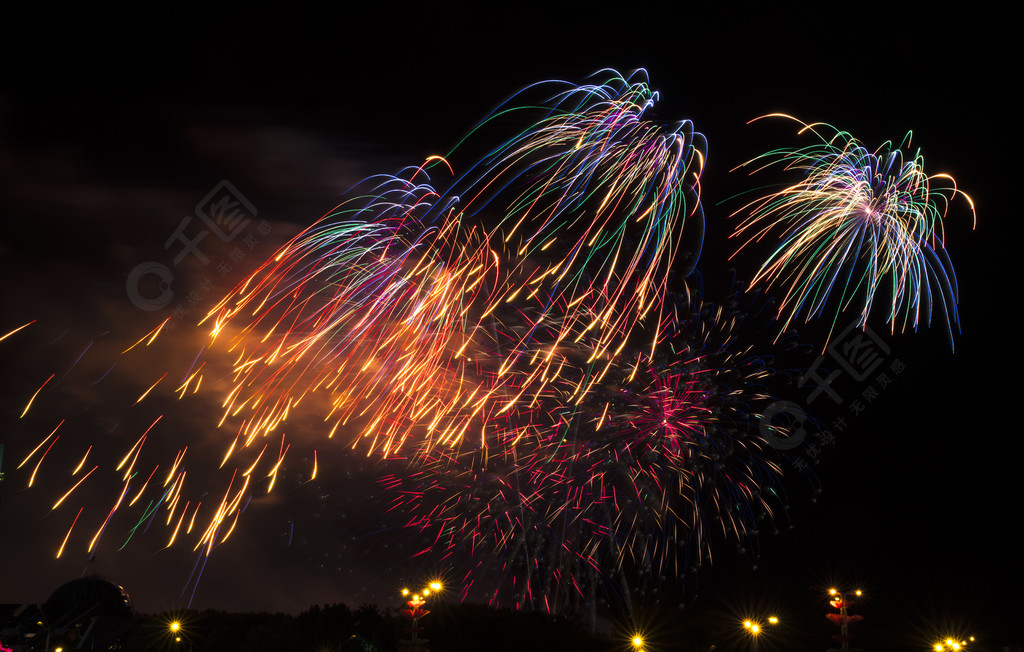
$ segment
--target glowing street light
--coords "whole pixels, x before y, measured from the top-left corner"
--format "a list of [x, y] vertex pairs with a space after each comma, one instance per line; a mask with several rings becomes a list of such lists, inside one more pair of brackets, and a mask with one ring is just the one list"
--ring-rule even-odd
[[[750, 634], [752, 638], [752, 648], [753, 652], [757, 652], [757, 637], [763, 632], [765, 627], [762, 623], [749, 619], [743, 621], [743, 626]], [[771, 625], [778, 625], [779, 619], [775, 616], [768, 616], [767, 623]]]
[[[849, 652], [849, 642], [852, 637], [848, 632], [848, 625], [863, 620], [863, 616], [848, 613], [848, 608], [854, 604], [854, 601], [846, 598], [842, 592], [835, 588], [829, 588], [828, 593], [831, 598], [830, 605], [839, 610], [839, 614], [830, 613], [825, 616], [840, 627], [840, 634], [832, 637], [841, 643], [841, 648], [842, 652]], [[856, 589], [852, 594], [859, 597], [864, 593], [860, 589]]]
[[42, 626], [46, 633], [46, 637], [44, 646], [44, 650], [50, 650], [51, 631], [50, 624], [42, 605], [37, 605], [39, 612], [39, 617], [42, 619], [37, 621], [37, 625]]
[[406, 600], [407, 608], [402, 610], [402, 614], [411, 620], [411, 627], [407, 629], [411, 634], [411, 640], [399, 642], [409, 649], [418, 650], [420, 642], [416, 637], [419, 630], [418, 621], [430, 612], [422, 608], [426, 601], [426, 598], [443, 590], [443, 586], [440, 581], [434, 580], [418, 592], [414, 593], [407, 588], [401, 588], [401, 594]]
[[[167, 623], [168, 631], [176, 644], [182, 644], [185, 631], [184, 625], [181, 620], [173, 620]], [[180, 648], [175, 644], [175, 649], [184, 649], [187, 648], [191, 652], [192, 648], [192, 641], [186, 641]]]
[[645, 642], [643, 636], [637, 632], [631, 639], [631, 644], [634, 650], [638, 652], [642, 652], [646, 649], [644, 648]]
[[960, 652], [966, 648], [969, 642], [974, 642], [974, 637], [970, 636], [967, 640], [957, 639], [950, 637], [947, 638], [934, 644], [933, 649], [936, 652]]

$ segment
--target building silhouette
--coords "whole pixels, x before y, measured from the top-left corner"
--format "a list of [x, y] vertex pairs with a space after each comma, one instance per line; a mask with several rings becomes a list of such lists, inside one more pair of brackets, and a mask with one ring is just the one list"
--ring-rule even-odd
[[15, 652], [44, 652], [61, 648], [63, 652], [79, 650], [121, 650], [121, 639], [137, 619], [128, 594], [122, 587], [102, 577], [89, 576], [70, 581], [57, 588], [43, 604], [11, 605], [0, 605], [0, 647]]

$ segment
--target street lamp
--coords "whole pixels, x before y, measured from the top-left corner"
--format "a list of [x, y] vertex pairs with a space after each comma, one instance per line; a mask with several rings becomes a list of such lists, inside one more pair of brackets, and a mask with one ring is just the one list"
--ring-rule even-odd
[[644, 647], [645, 643], [643, 636], [639, 633], [635, 633], [630, 641], [632, 648], [638, 652], [643, 652], [646, 648]]
[[44, 648], [44, 652], [49, 652], [50, 647], [51, 631], [49, 621], [45, 613], [44, 605], [38, 605], [39, 609], [39, 617], [42, 619], [37, 621], [37, 625], [42, 626], [46, 633]]
[[[828, 592], [831, 598], [830, 605], [839, 610], [838, 614], [830, 613], [826, 615], [832, 622], [840, 627], [840, 634], [832, 637], [841, 643], [841, 648], [842, 652], [849, 652], [849, 642], [852, 637], [848, 632], [848, 625], [863, 620], [863, 616], [848, 613], [848, 609], [854, 604], [854, 601], [846, 598], [842, 592], [835, 588], [830, 588]], [[859, 597], [863, 594], [862, 590], [856, 589], [852, 594]]]
[[175, 620], [168, 622], [167, 625], [168, 631], [173, 638], [175, 644], [174, 649], [184, 649], [187, 644], [187, 648], [190, 652], [192, 649], [192, 641], [190, 640], [183, 644], [183, 637], [185, 633], [184, 625], [181, 620]]
[[[753, 652], [757, 652], [757, 637], [763, 632], [765, 627], [762, 623], [749, 619], [743, 621], [743, 626], [750, 634], [752, 638], [752, 648]], [[777, 625], [779, 621], [776, 616], [768, 616], [767, 623], [771, 625]]]
[[402, 610], [402, 614], [411, 620], [411, 626], [408, 630], [411, 634], [411, 640], [399, 642], [415, 650], [419, 648], [420, 641], [416, 638], [419, 630], [418, 621], [430, 612], [422, 608], [426, 601], [426, 598], [443, 590], [443, 585], [439, 580], [433, 580], [418, 592], [414, 593], [407, 588], [401, 589], [401, 594], [406, 600], [407, 608]]

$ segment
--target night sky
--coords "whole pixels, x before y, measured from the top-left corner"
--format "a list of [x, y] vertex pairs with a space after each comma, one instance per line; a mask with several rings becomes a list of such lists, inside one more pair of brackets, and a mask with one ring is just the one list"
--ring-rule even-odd
[[[953, 352], [940, 326], [901, 336], [872, 323], [903, 370], [856, 414], [849, 406], [875, 380], [840, 382], [845, 405], [822, 407], [821, 420], [845, 417], [847, 427], [812, 467], [817, 481], [788, 483], [790, 513], [761, 531], [759, 557], [726, 543], [699, 576], [643, 598], [641, 611], [675, 607], [729, 613], [763, 605], [819, 619], [806, 629], [828, 635], [822, 595], [831, 583], [865, 588], [865, 622], [906, 637], [890, 646], [909, 650], [938, 630], [972, 633], [992, 644], [1019, 643], [1020, 586], [1018, 456], [1016, 341], [1009, 202], [1014, 138], [1010, 36], [1006, 18], [971, 7], [950, 12], [848, 4], [846, 11], [617, 7], [611, 12], [581, 3], [563, 9], [485, 16], [447, 8], [267, 12], [179, 10], [130, 15], [122, 28], [109, 16], [42, 12], [7, 16], [0, 27], [6, 66], [0, 84], [0, 268], [4, 284], [2, 333], [33, 319], [36, 324], [0, 344], [3, 461], [0, 602], [39, 602], [63, 581], [94, 572], [123, 584], [143, 612], [192, 607], [297, 612], [316, 602], [387, 602], [398, 586], [434, 570], [429, 560], [404, 560], [417, 548], [375, 513], [383, 502], [371, 462], [330, 450], [314, 418], [297, 417], [288, 437], [318, 447], [322, 479], [303, 484], [310, 459], [297, 460], [280, 488], [251, 502], [232, 537], [209, 559], [195, 593], [189, 579], [196, 557], [186, 548], [163, 549], [166, 528], [156, 526], [120, 550], [124, 528], [106, 535], [91, 564], [81, 540], [58, 561], [53, 558], [80, 502], [49, 512], [85, 442], [97, 446], [94, 463], [108, 463], [162, 406], [130, 407], [162, 361], [119, 367], [94, 387], [125, 347], [160, 322], [126, 296], [126, 277], [138, 264], [153, 260], [174, 268], [173, 291], [196, 317], [290, 237], [340, 202], [346, 190], [370, 174], [390, 173], [447, 151], [496, 104], [527, 84], [546, 79], [581, 80], [600, 68], [645, 69], [661, 97], [654, 118], [668, 122], [689, 118], [709, 142], [702, 192], [708, 224], [702, 271], [709, 285], [752, 275], [752, 261], [729, 260], [727, 217], [752, 182], [730, 169], [772, 147], [792, 144], [793, 128], [746, 121], [778, 111], [848, 129], [870, 148], [912, 132], [929, 172], [948, 172], [976, 203], [977, 229], [964, 202], [953, 202], [945, 224], [948, 249], [959, 279], [961, 327]], [[212, 238], [204, 245], [206, 264], [191, 256], [177, 265], [163, 243], [224, 179], [255, 208], [251, 245], [240, 258]], [[223, 447], [207, 435], [212, 407], [199, 402], [185, 411], [170, 404], [167, 429], [180, 439], [152, 443], [170, 455], [187, 442], [198, 460], [214, 459]], [[26, 489], [31, 468], [14, 468], [60, 419], [77, 416], [88, 425], [68, 433], [77, 443], [52, 449], [32, 489]], [[162, 356], [193, 356], [200, 338], [181, 327]], [[18, 419], [28, 398], [51, 373], [56, 376], [28, 416]], [[108, 506], [113, 496], [97, 486], [89, 499]], [[800, 337], [818, 342], [822, 332], [811, 326]]]

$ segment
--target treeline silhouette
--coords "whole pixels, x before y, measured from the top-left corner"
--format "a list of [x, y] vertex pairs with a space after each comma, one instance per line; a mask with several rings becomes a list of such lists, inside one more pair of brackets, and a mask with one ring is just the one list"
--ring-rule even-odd
[[[343, 604], [316, 605], [297, 615], [278, 613], [234, 613], [212, 610], [142, 615], [122, 641], [123, 649], [132, 652], [154, 651], [181, 652], [278, 652], [283, 650], [309, 652], [393, 652], [409, 644], [411, 622], [396, 608], [381, 610], [375, 605], [363, 605], [354, 610]], [[622, 649], [622, 640], [594, 633], [580, 619], [539, 613], [497, 609], [482, 605], [439, 603], [427, 606], [432, 613], [418, 622], [422, 630], [417, 633], [420, 644], [434, 652], [497, 652], [588, 649], [601, 651]], [[173, 633], [170, 624], [180, 622], [180, 629]]]

